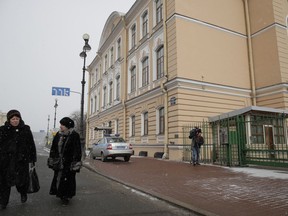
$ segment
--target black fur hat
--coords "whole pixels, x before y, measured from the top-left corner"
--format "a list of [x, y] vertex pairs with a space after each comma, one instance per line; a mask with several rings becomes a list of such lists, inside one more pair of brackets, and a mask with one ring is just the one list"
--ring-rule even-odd
[[8, 121], [15, 116], [20, 117], [18, 118], [22, 119], [20, 112], [17, 110], [13, 110], [15, 109], [11, 110], [7, 113], [7, 119]]
[[74, 128], [74, 121], [68, 117], [65, 117], [60, 120], [60, 124], [63, 125], [69, 129], [72, 128]]

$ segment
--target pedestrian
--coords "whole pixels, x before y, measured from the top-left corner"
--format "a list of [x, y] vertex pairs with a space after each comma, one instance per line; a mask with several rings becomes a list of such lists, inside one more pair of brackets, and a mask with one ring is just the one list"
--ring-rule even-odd
[[72, 197], [76, 195], [76, 181], [75, 177], [77, 172], [79, 172], [81, 165], [81, 146], [80, 137], [78, 133], [74, 129], [74, 122], [70, 117], [65, 117], [60, 120], [60, 130], [56, 134], [53, 140], [48, 160], [48, 166], [54, 170], [54, 176], [51, 184], [50, 191], [50, 195], [55, 195], [62, 200], [62, 204], [67, 205]]
[[36, 149], [33, 136], [30, 127], [23, 122], [20, 112], [14, 109], [7, 112], [7, 121], [0, 128], [0, 200], [1, 208], [5, 209], [9, 202], [10, 194], [12, 186], [16, 186], [17, 191], [21, 194], [21, 202], [24, 203], [27, 201], [27, 191], [29, 184], [29, 167], [35, 166], [35, 163], [37, 159]]
[[194, 132], [194, 136], [192, 138], [192, 145], [191, 143], [192, 151], [192, 159], [194, 167], [196, 165], [200, 165], [199, 160], [201, 146], [204, 144], [204, 140], [202, 136], [202, 132], [201, 129], [200, 129], [196, 127]]

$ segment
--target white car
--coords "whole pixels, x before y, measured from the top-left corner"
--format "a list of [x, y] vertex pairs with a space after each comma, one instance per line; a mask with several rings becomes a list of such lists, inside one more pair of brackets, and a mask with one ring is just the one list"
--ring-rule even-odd
[[116, 134], [114, 135], [110, 134], [106, 134], [106, 135], [96, 143], [93, 144], [90, 153], [90, 158], [96, 159], [97, 157], [101, 157], [101, 160], [104, 162], [109, 158], [115, 159], [117, 157], [123, 157], [125, 162], [129, 162], [131, 155], [135, 154], [134, 153], [133, 149], [131, 144], [127, 143], [123, 138]]

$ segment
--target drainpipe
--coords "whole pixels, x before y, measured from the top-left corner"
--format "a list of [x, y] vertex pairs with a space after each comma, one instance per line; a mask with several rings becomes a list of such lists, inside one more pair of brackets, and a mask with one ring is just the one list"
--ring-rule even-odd
[[166, 85], [165, 87], [165, 83], [167, 83], [168, 79], [168, 70], [167, 61], [168, 57], [167, 46], [167, 25], [166, 27], [167, 12], [166, 1], [163, 1], [163, 30], [164, 48], [164, 74], [165, 80], [163, 84], [161, 85], [162, 91], [164, 94], [164, 108], [165, 114], [164, 112], [165, 124], [165, 128], [164, 153], [163, 158], [165, 159], [169, 159], [168, 137], [168, 113], [168, 93]]
[[258, 105], [256, 103], [256, 96], [255, 79], [255, 73], [254, 69], [253, 52], [252, 45], [251, 30], [250, 21], [248, 4], [247, 0], [243, 0], [244, 4], [245, 15], [246, 29], [247, 33], [248, 51], [249, 64], [250, 78], [251, 85], [252, 91], [252, 105], [254, 106]]
[[164, 152], [163, 159], [169, 159], [169, 155], [168, 140], [168, 94], [167, 87], [163, 84], [161, 85], [162, 91], [164, 94], [164, 110], [165, 126], [165, 135]]
[[121, 87], [123, 91], [121, 91], [121, 95], [123, 111], [123, 138], [126, 139], [126, 103], [127, 85], [126, 74], [128, 70], [127, 65], [127, 57], [128, 43], [128, 39], [127, 35], [128, 33], [126, 24], [125, 17], [122, 17], [122, 20], [124, 24], [125, 34], [124, 38], [125, 37], [123, 41], [125, 41], [125, 47], [123, 47], [124, 63], [124, 69], [123, 78], [121, 75], [120, 80], [121, 78], [124, 84], [125, 85], [121, 85]]

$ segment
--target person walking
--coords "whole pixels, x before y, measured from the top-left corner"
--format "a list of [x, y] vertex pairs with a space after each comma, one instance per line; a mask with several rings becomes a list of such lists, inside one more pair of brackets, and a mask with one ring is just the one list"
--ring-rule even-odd
[[29, 166], [35, 165], [37, 158], [36, 149], [34, 139], [30, 127], [23, 122], [20, 112], [14, 109], [7, 112], [7, 120], [4, 125], [0, 127], [0, 201], [1, 209], [5, 209], [9, 202], [10, 194], [12, 186], [16, 186], [17, 191], [21, 194], [21, 202], [24, 203], [27, 201], [27, 191], [29, 184]]
[[77, 172], [79, 172], [81, 165], [81, 147], [80, 136], [74, 129], [74, 122], [70, 117], [65, 117], [60, 120], [60, 130], [56, 134], [53, 140], [48, 160], [48, 167], [54, 170], [54, 176], [51, 185], [49, 195], [55, 195], [62, 200], [62, 205], [67, 205], [72, 197], [76, 195], [76, 181], [75, 177]]
[[204, 144], [204, 140], [202, 136], [202, 132], [201, 129], [197, 128], [195, 128], [195, 136], [192, 137], [192, 145], [191, 143], [192, 151], [192, 161], [194, 166], [196, 165], [200, 165], [199, 160], [201, 146]]

